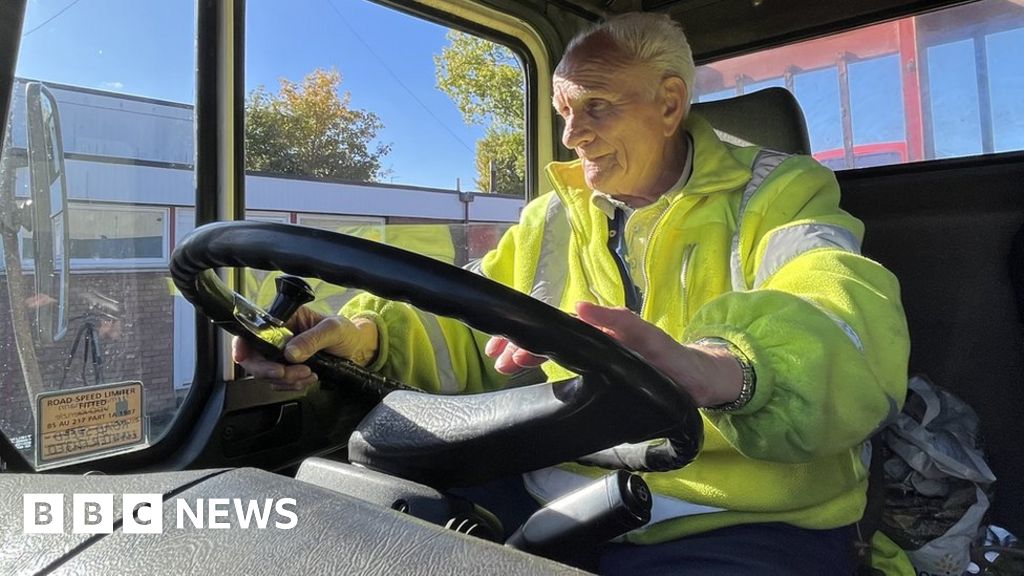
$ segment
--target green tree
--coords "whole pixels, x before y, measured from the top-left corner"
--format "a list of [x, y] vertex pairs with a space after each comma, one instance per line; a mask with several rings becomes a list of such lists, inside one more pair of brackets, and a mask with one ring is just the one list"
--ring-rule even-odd
[[[508, 48], [481, 38], [453, 30], [447, 33], [449, 44], [434, 58], [438, 87], [453, 99], [467, 124], [486, 126], [485, 136], [476, 143], [477, 189], [484, 191], [522, 195], [525, 189], [525, 117], [524, 110], [525, 78], [519, 61]], [[493, 162], [496, 178], [492, 189], [490, 175]]]
[[342, 76], [338, 71], [317, 69], [305, 77], [299, 85], [281, 78], [279, 92], [271, 95], [262, 85], [249, 93], [246, 103], [246, 165], [248, 170], [359, 181], [376, 181], [386, 176], [387, 170], [381, 166], [391, 146], [373, 142], [383, 124], [375, 113], [350, 107], [350, 92], [339, 93]]

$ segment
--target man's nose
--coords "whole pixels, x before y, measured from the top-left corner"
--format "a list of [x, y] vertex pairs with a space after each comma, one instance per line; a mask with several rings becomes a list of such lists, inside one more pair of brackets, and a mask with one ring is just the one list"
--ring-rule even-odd
[[562, 142], [565, 147], [569, 149], [574, 149], [586, 144], [593, 140], [593, 132], [582, 116], [573, 114], [565, 119], [565, 128], [563, 132]]

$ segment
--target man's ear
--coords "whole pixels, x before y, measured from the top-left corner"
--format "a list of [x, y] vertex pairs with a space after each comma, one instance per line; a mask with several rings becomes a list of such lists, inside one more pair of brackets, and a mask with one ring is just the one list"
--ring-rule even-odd
[[684, 81], [676, 76], [670, 76], [663, 79], [660, 86], [660, 95], [663, 103], [662, 116], [665, 136], [670, 136], [676, 133], [679, 127], [685, 120], [689, 95]]

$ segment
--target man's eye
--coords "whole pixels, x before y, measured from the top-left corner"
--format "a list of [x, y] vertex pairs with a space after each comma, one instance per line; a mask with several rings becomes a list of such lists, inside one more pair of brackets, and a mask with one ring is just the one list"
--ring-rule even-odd
[[586, 108], [589, 113], [594, 114], [598, 114], [605, 111], [610, 105], [608, 101], [599, 99], [588, 101]]

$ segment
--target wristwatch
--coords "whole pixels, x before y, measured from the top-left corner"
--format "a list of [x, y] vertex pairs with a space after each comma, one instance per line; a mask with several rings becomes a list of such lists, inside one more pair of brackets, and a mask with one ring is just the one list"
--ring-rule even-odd
[[745, 354], [740, 349], [730, 342], [724, 339], [715, 337], [709, 337], [698, 340], [695, 344], [706, 346], [719, 347], [727, 349], [732, 357], [736, 360], [740, 367], [742, 375], [742, 383], [739, 395], [735, 400], [727, 403], [703, 407], [707, 410], [722, 412], [730, 412], [738, 410], [748, 404], [754, 394], [756, 386], [756, 374], [753, 365]]

